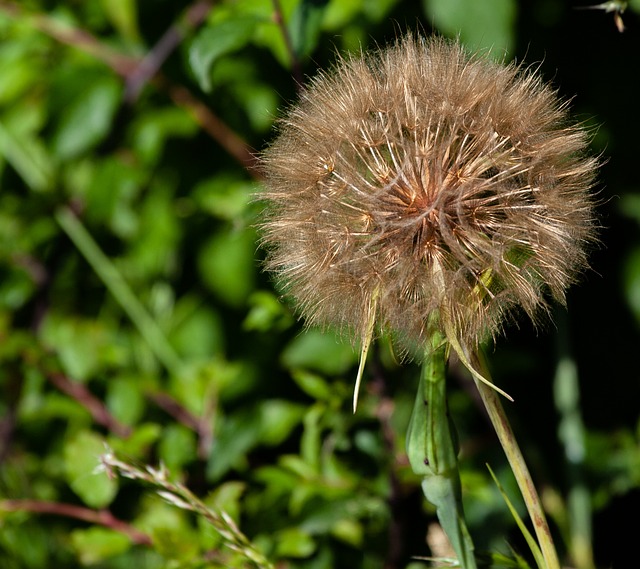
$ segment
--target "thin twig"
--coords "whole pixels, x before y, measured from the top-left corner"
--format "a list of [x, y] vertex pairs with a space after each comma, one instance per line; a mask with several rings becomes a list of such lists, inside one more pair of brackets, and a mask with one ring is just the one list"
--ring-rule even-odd
[[216, 406], [216, 397], [208, 397], [205, 403], [205, 408], [203, 414], [199, 417], [193, 414], [176, 400], [168, 394], [163, 392], [148, 392], [147, 397], [181, 424], [194, 431], [198, 436], [198, 454], [199, 458], [205, 460], [209, 455], [213, 442], [213, 417]]
[[214, 390], [212, 394], [207, 396], [205, 402], [203, 412], [199, 420], [198, 433], [199, 438], [198, 447], [198, 455], [202, 460], [206, 460], [209, 456], [213, 446], [214, 436], [214, 419], [218, 405], [217, 392]]
[[82, 405], [91, 415], [95, 422], [105, 427], [111, 432], [117, 436], [124, 438], [130, 437], [131, 429], [127, 426], [121, 423], [109, 412], [104, 404], [97, 397], [93, 395], [85, 385], [79, 382], [73, 380], [60, 373], [50, 373], [46, 375], [47, 379], [61, 391], [70, 396]]
[[129, 103], [134, 103], [144, 86], [157, 74], [168, 57], [177, 47], [191, 30], [200, 25], [206, 18], [212, 7], [212, 2], [208, 0], [198, 0], [187, 8], [183, 16], [169, 27], [154, 46], [143, 58], [135, 69], [127, 75], [124, 98]]
[[198, 418], [167, 393], [157, 392], [151, 392], [146, 394], [155, 404], [170, 415], [181, 424], [194, 431], [198, 431], [200, 422]]
[[11, 499], [0, 501], [0, 511], [23, 511], [67, 517], [103, 526], [128, 536], [134, 544], [152, 546], [152, 538], [124, 521], [117, 519], [109, 510], [94, 510], [71, 504], [25, 499]]
[[302, 88], [303, 82], [303, 75], [299, 59], [294, 48], [291, 36], [284, 20], [283, 12], [280, 0], [272, 0], [274, 11], [274, 19], [280, 29], [288, 52], [291, 60], [292, 74], [298, 90]]
[[[547, 569], [560, 569], [560, 564], [552, 537], [540, 499], [527, 466], [497, 392], [474, 376], [474, 380], [517, 482], [523, 497], [537, 537]], [[475, 366], [482, 370], [484, 377], [488, 377], [488, 368], [478, 353], [473, 355]]]
[[237, 134], [231, 129], [201, 101], [199, 100], [184, 86], [170, 83], [162, 75], [157, 75], [153, 81], [154, 85], [165, 90], [173, 101], [179, 106], [189, 111], [199, 125], [248, 171], [250, 175], [258, 180], [262, 178], [262, 174], [257, 167], [259, 161], [256, 152]]
[[9, 453], [11, 445], [11, 441], [16, 428], [16, 421], [17, 413], [14, 407], [11, 407], [0, 420], [0, 465], [2, 464]]

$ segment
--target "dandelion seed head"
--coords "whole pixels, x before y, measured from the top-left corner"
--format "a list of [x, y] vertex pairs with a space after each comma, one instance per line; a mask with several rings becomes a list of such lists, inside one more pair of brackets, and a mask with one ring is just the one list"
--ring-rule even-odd
[[593, 200], [590, 193], [598, 161], [588, 155], [588, 133], [568, 120], [567, 106], [533, 73], [512, 64], [504, 65], [469, 54], [457, 43], [437, 38], [417, 38], [409, 35], [384, 50], [339, 61], [335, 68], [316, 77], [281, 122], [279, 135], [262, 157], [266, 178], [263, 241], [268, 251], [267, 263], [309, 324], [330, 325], [364, 338], [373, 309], [377, 328], [394, 331], [405, 345], [423, 344], [433, 322], [444, 322], [462, 345], [472, 347], [501, 331], [505, 321], [522, 310], [535, 321], [548, 309], [548, 297], [564, 303], [566, 289], [587, 266], [586, 247], [594, 238]]

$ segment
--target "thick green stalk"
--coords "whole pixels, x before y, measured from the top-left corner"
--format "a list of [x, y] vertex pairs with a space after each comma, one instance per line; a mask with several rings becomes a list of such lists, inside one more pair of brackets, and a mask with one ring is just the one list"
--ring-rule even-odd
[[[521, 492], [538, 540], [547, 569], [560, 569], [560, 564], [543, 508], [527, 466], [500, 400], [499, 394], [489, 386], [473, 377], [491, 421], [508, 460]], [[473, 363], [481, 372], [483, 376], [490, 379], [487, 367], [480, 357], [476, 355]]]
[[423, 478], [422, 486], [425, 496], [435, 507], [441, 525], [448, 537], [462, 567], [466, 569], [476, 569], [477, 565], [474, 554], [474, 547], [465, 522], [461, 496], [461, 488], [457, 457], [458, 450], [454, 435], [453, 426], [449, 418], [447, 409], [445, 376], [449, 344], [439, 332], [433, 332], [423, 365], [418, 389], [407, 435], [407, 452], [410, 463], [414, 472]]

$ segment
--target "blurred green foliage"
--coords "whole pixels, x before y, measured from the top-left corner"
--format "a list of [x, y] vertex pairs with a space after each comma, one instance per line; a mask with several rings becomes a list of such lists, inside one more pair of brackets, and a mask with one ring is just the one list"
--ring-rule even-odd
[[[603, 250], [594, 252], [594, 271], [571, 296], [568, 316], [536, 336], [529, 327], [511, 331], [490, 355], [495, 377], [517, 400], [509, 409], [552, 518], [562, 556], [580, 569], [600, 566], [630, 566], [635, 550], [632, 516], [640, 505], [640, 376], [635, 358], [640, 320], [640, 189], [636, 170], [639, 121], [633, 75], [640, 54], [638, 2], [622, 15], [628, 31], [619, 33], [611, 13], [550, 1], [476, 0], [223, 0], [190, 4], [168, 0], [0, 1], [0, 565], [3, 569], [252, 567], [256, 565], [204, 518], [163, 497], [153, 483], [113, 476], [98, 463], [108, 448], [133, 465], [166, 465], [172, 479], [184, 483], [213, 512], [237, 523], [247, 542], [279, 568], [421, 568], [432, 551], [424, 541], [434, 517], [402, 452], [418, 371], [410, 365], [400, 366], [384, 341], [372, 355], [358, 413], [350, 413], [357, 354], [328, 331], [303, 331], [261, 270], [255, 224], [259, 209], [252, 197], [261, 189], [255, 154], [269, 142], [279, 110], [295, 99], [298, 83], [335, 60], [335, 54], [386, 43], [407, 29], [459, 37], [469, 47], [533, 63], [573, 101], [578, 116], [599, 126], [593, 148], [609, 158], [602, 172]], [[453, 367], [450, 404], [462, 445], [461, 466], [470, 527], [482, 551], [523, 553], [527, 549], [484, 464], [489, 461], [522, 515], [516, 488], [462, 371]]]

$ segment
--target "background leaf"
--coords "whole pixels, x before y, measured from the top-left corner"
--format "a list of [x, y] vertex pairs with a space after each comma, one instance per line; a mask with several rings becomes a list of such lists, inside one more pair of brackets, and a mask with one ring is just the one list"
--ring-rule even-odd
[[482, 50], [499, 60], [511, 54], [515, 43], [514, 26], [517, 14], [517, 3], [513, 0], [490, 0], [480, 3], [473, 0], [423, 0], [426, 14], [431, 17], [435, 25], [446, 34], [452, 37], [459, 37], [462, 42], [473, 50]]
[[113, 120], [119, 104], [122, 90], [118, 81], [110, 76], [104, 76], [84, 86], [83, 91], [77, 94], [75, 100], [71, 101], [65, 109], [52, 141], [53, 152], [56, 157], [65, 160], [76, 157], [92, 148], [104, 139], [110, 131]]
[[[579, 10], [566, 2], [495, 0], [220, 0], [216, 2], [11, 0], [0, 3], [0, 563], [2, 569], [225, 567], [256, 569], [249, 556], [225, 547], [226, 539], [203, 516], [174, 507], [142, 481], [114, 480], [95, 470], [106, 442], [123, 461], [185, 485], [212, 509], [228, 512], [253, 548], [287, 569], [425, 568], [435, 513], [418, 498], [420, 481], [411, 474], [402, 450], [418, 377], [418, 367], [394, 353], [385, 335], [374, 342], [367, 363], [358, 413], [350, 410], [358, 354], [350, 338], [338, 338], [332, 330], [306, 329], [271, 277], [262, 272], [264, 255], [256, 231], [263, 172], [251, 166], [277, 134], [277, 122], [320, 69], [330, 74], [337, 59], [390, 44], [407, 31], [457, 38], [469, 49], [530, 67], [570, 102], [575, 119], [592, 128], [594, 153], [604, 161], [596, 189], [602, 244], [589, 253], [593, 269], [567, 295], [567, 312], [552, 307], [554, 326], [508, 326], [487, 353], [495, 381], [516, 398], [508, 412], [535, 479], [544, 481], [544, 497], [563, 563], [581, 569], [637, 565], [635, 516], [640, 506], [640, 383], [634, 355], [640, 340], [640, 196], [636, 164], [640, 117], [634, 71], [640, 67], [639, 0], [621, 14], [603, 9]], [[485, 469], [488, 461], [518, 508], [517, 492], [503, 457], [457, 362], [449, 368], [449, 412], [458, 429], [465, 510], [478, 550], [488, 552], [491, 566], [531, 566], [534, 561]], [[122, 100], [149, 63], [160, 71], [145, 81], [135, 102]], [[552, 395], [567, 389], [565, 361], [571, 361], [572, 406]], [[152, 545], [130, 541], [131, 528], [146, 532]], [[102, 509], [120, 524], [90, 523]], [[580, 433], [565, 428], [569, 420], [582, 425]]]
[[118, 490], [117, 482], [112, 479], [103, 471], [99, 471], [100, 457], [105, 451], [105, 441], [97, 435], [87, 430], [81, 430], [67, 440], [64, 448], [65, 474], [71, 488], [89, 507], [102, 508], [110, 504]]
[[221, 56], [243, 48], [252, 36], [256, 23], [255, 19], [247, 17], [238, 17], [231, 19], [213, 23], [202, 29], [194, 40], [189, 51], [189, 61], [193, 72], [202, 89], [208, 92], [212, 89], [210, 77], [212, 67]]

